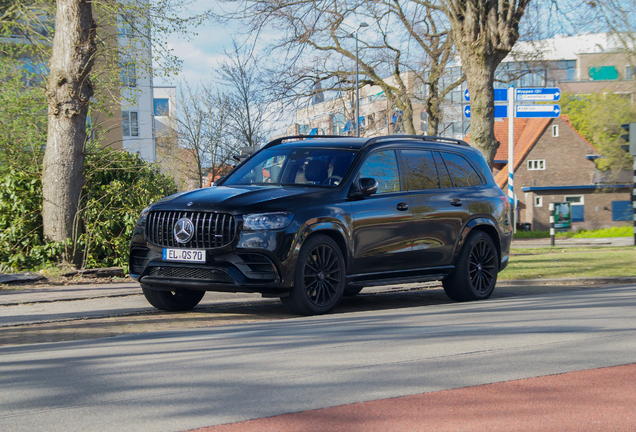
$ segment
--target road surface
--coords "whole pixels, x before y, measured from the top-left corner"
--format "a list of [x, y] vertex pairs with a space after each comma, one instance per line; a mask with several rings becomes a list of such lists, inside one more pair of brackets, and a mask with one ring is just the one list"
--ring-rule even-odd
[[0, 348], [0, 430], [77, 431], [177, 431], [340, 405], [590, 369], [636, 363], [636, 284], [497, 299], [470, 303], [447, 303], [407, 308], [347, 312], [324, 316], [198, 329], [146, 333], [109, 338]]

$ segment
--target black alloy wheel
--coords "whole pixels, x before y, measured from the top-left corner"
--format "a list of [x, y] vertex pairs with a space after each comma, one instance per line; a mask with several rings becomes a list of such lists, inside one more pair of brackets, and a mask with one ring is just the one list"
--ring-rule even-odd
[[284, 305], [293, 313], [305, 315], [312, 315], [328, 313], [337, 305], [343, 294], [345, 282], [345, 273], [344, 260], [338, 246], [330, 237], [323, 235], [314, 235], [307, 240], [299, 255], [296, 272], [295, 284], [288, 296], [280, 298]]
[[447, 278], [442, 281], [445, 292], [454, 301], [466, 301], [486, 299], [492, 294], [496, 284], [499, 266], [499, 262], [497, 250], [490, 236], [481, 230], [470, 233], [461, 250], [453, 272]]
[[325, 244], [320, 244], [313, 249], [305, 261], [303, 275], [305, 289], [307, 296], [311, 302], [318, 306], [323, 306], [330, 303], [333, 299], [338, 294], [340, 282], [340, 275], [342, 268], [335, 252], [332, 248]]
[[493, 281], [496, 281], [496, 259], [497, 255], [491, 243], [481, 238], [471, 250], [469, 261], [469, 273], [472, 285], [477, 293], [484, 295], [490, 290], [493, 285]]

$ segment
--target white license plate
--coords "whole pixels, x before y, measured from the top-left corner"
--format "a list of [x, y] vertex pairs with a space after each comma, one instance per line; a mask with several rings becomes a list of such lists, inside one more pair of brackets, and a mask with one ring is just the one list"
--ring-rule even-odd
[[168, 261], [191, 262], [202, 263], [206, 262], [205, 250], [179, 249], [173, 249], [163, 248], [163, 260]]

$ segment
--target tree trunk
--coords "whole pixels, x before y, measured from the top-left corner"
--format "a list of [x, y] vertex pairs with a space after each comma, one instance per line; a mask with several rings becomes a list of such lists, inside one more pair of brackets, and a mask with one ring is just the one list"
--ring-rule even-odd
[[442, 0], [446, 8], [445, 12], [450, 22], [456, 47], [460, 55], [470, 94], [471, 116], [471, 144], [481, 150], [491, 169], [497, 149], [499, 145], [494, 135], [494, 95], [493, 82], [496, 68], [512, 49], [519, 36], [519, 22], [530, 0], [493, 1], [489, 0]]
[[402, 116], [402, 120], [406, 135], [417, 135], [416, 130], [414, 125], [413, 116], [413, 111], [412, 106], [410, 100], [408, 100], [404, 103], [404, 107]]
[[73, 237], [81, 190], [84, 183], [83, 175], [84, 149], [86, 138], [86, 120], [89, 101], [94, 92], [89, 76], [92, 69], [97, 48], [95, 40], [96, 25], [93, 19], [91, 3], [84, 0], [57, 0], [55, 32], [50, 63], [50, 71], [46, 91], [48, 106], [48, 133], [42, 173], [43, 195], [43, 221], [44, 235], [47, 240], [62, 241]]
[[492, 169], [495, 155], [500, 144], [495, 138], [494, 129], [494, 75], [498, 62], [487, 61], [477, 57], [472, 63], [466, 65], [466, 70], [471, 72], [466, 74], [467, 82], [467, 86], [470, 92], [470, 97], [471, 121], [470, 128], [471, 144], [482, 152], [490, 168]]
[[441, 112], [440, 106], [439, 88], [439, 79], [434, 80], [428, 86], [429, 88], [425, 103], [427, 114], [427, 135], [432, 136], [438, 136], [438, 132]]

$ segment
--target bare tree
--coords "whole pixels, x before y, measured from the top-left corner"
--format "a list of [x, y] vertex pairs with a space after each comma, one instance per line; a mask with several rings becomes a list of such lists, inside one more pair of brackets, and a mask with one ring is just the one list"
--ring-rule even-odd
[[480, 149], [491, 168], [499, 144], [494, 135], [494, 80], [496, 68], [509, 53], [519, 37], [519, 23], [530, 0], [495, 1], [491, 0], [438, 0], [450, 22], [456, 47], [461, 58], [463, 70], [470, 72], [466, 74], [467, 86], [471, 96], [471, 144]]
[[364, 20], [372, 23], [373, 31], [368, 31], [360, 42], [358, 61], [361, 75], [360, 85], [373, 85], [381, 88], [393, 108], [401, 111], [405, 133], [415, 134], [413, 103], [422, 102], [422, 85], [427, 87], [425, 104], [429, 119], [428, 133], [436, 133], [441, 114], [440, 104], [445, 94], [461, 83], [461, 79], [446, 88], [441, 88], [440, 79], [452, 58], [453, 46], [447, 22], [440, 6], [423, 1], [385, 0], [370, 2], [355, 0], [331, 0], [323, 2], [305, 1], [249, 0], [232, 17], [248, 22], [253, 33], [258, 33], [268, 26], [283, 30], [283, 34], [272, 49], [284, 59], [271, 86], [277, 98], [299, 106], [308, 103], [319, 82], [322, 92], [330, 92], [340, 96], [351, 94], [355, 87], [354, 67], [356, 56], [352, 23]]
[[235, 162], [232, 156], [238, 154], [237, 143], [229, 136], [230, 122], [229, 114], [230, 106], [228, 99], [209, 84], [193, 87], [185, 83], [180, 86], [179, 103], [177, 118], [179, 142], [178, 156], [184, 175], [191, 180], [196, 180], [197, 187], [201, 187], [204, 174], [209, 173], [213, 179], [226, 173]]
[[216, 74], [220, 80], [216, 83], [224, 86], [224, 96], [227, 103], [228, 129], [229, 134], [236, 142], [238, 147], [243, 146], [259, 146], [265, 143], [272, 131], [272, 124], [277, 116], [269, 104], [262, 79], [262, 72], [259, 66], [263, 61], [255, 56], [249, 47], [241, 48], [234, 39], [232, 52], [226, 52], [227, 59], [220, 63]]

